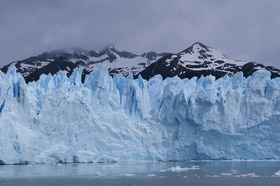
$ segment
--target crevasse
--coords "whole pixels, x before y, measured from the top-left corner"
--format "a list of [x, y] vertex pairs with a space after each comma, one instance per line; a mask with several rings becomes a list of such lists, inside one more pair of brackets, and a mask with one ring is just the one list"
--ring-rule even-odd
[[263, 70], [258, 71], [248, 78], [243, 77], [243, 73], [238, 73], [231, 77], [226, 76], [217, 80], [211, 76], [190, 79], [170, 78], [163, 80], [161, 76], [156, 76], [148, 81], [144, 80], [140, 77], [134, 80], [132, 75], [125, 77], [118, 75], [113, 78], [108, 75], [108, 70], [106, 66], [102, 67], [86, 76], [84, 84], [81, 80], [82, 68], [76, 68], [72, 75], [68, 78], [65, 71], [61, 71], [55, 75], [42, 75], [38, 81], [26, 84], [22, 76], [16, 72], [16, 68], [11, 68], [6, 74], [0, 73], [0, 160], [6, 164], [29, 163], [55, 163], [133, 161], [157, 161], [205, 159], [280, 159], [280, 95], [280, 78], [270, 79], [270, 72]]

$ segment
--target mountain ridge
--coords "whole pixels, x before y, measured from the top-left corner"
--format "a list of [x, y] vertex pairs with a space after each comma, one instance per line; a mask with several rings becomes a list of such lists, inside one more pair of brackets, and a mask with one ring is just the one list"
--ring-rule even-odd
[[149, 79], [155, 75], [159, 74], [164, 78], [170, 77], [177, 76], [181, 78], [188, 78], [204, 76], [211, 75], [215, 76], [217, 79], [227, 75], [231, 76], [238, 72], [243, 72], [245, 77], [252, 75], [252, 73], [260, 69], [265, 69], [271, 72], [271, 76], [272, 78], [280, 76], [280, 70], [274, 67], [264, 65], [259, 63], [253, 62], [249, 62], [238, 60], [232, 60], [228, 58], [223, 54], [219, 51], [203, 44], [201, 42], [197, 42], [192, 45], [186, 49], [178, 53], [170, 54], [165, 56], [145, 69], [139, 74], [145, 79]]
[[151, 51], [139, 55], [132, 52], [116, 49], [114, 45], [110, 45], [98, 51], [96, 50], [87, 50], [80, 48], [70, 48], [45, 52], [39, 55], [30, 57], [26, 59], [12, 62], [0, 69], [2, 72], [7, 72], [8, 68], [15, 64], [17, 72], [21, 73], [26, 81], [27, 82], [35, 81], [39, 79], [40, 75], [45, 74], [54, 74], [61, 70], [67, 71], [67, 76], [70, 76], [74, 69], [79, 66], [83, 68], [83, 81], [85, 76], [101, 66], [103, 64], [107, 64], [109, 68], [109, 74], [113, 76], [117, 74], [122, 74], [126, 77], [130, 72], [135, 78], [140, 75], [145, 79], [149, 79], [156, 75], [160, 75], [164, 78], [176, 76], [183, 78], [188, 78], [212, 75], [216, 77], [217, 79], [227, 75], [231, 76], [238, 72], [243, 72], [245, 77], [247, 77], [257, 70], [261, 69], [265, 69], [271, 72], [271, 78], [280, 77], [280, 70], [271, 66], [266, 66], [262, 64], [254, 62], [229, 59], [219, 51], [200, 42], [195, 42], [194, 44], [178, 53], [158, 53]]

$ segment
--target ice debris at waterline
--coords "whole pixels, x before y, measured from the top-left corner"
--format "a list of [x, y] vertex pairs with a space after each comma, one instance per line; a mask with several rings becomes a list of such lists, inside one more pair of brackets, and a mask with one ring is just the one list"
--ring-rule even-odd
[[162, 170], [159, 171], [162, 172], [182, 172], [192, 170], [200, 170], [199, 166], [194, 166], [182, 168], [179, 166], [174, 166], [176, 167], [172, 167], [168, 169]]
[[217, 80], [211, 76], [188, 79], [181, 79], [177, 77], [162, 80], [161, 76], [156, 76], [148, 81], [139, 78], [134, 80], [131, 75], [125, 77], [118, 75], [113, 78], [108, 75], [108, 69], [104, 66], [85, 77], [85, 82], [81, 83], [82, 68], [76, 68], [70, 77], [66, 77], [66, 72], [62, 71], [55, 75], [42, 75], [38, 81], [26, 84], [23, 78], [12, 67], [6, 74], [0, 73], [0, 161], [6, 164], [94, 162], [133, 161], [144, 161], [148, 160], [157, 161], [203, 159], [280, 159], [280, 98], [280, 78], [270, 79], [270, 72], [262, 70], [256, 72], [248, 78], [244, 78], [241, 72], [232, 77], [226, 76]]

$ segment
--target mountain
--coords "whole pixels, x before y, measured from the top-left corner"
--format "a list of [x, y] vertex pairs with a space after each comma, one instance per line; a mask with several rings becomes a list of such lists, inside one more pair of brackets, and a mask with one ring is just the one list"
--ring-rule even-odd
[[29, 82], [39, 79], [40, 75], [45, 74], [54, 74], [61, 70], [67, 71], [68, 78], [72, 73], [74, 68], [81, 66], [84, 68], [82, 76], [82, 81], [84, 81], [85, 75], [100, 67], [103, 64], [107, 64], [109, 68], [109, 75], [114, 76], [117, 74], [122, 74], [126, 77], [130, 72], [135, 77], [141, 76], [147, 80], [154, 76], [159, 74], [164, 78], [176, 76], [183, 78], [188, 78], [205, 76], [210, 75], [215, 76], [217, 79], [227, 75], [231, 76], [238, 72], [243, 72], [244, 76], [247, 77], [257, 70], [264, 69], [270, 71], [272, 79], [280, 76], [280, 69], [254, 62], [248, 62], [237, 60], [232, 60], [228, 58], [219, 51], [203, 44], [199, 42], [196, 42], [188, 48], [176, 54], [168, 53], [163, 53], [149, 52], [139, 55], [126, 51], [120, 51], [112, 45], [107, 47], [100, 51], [79, 49], [79, 48], [66, 49], [43, 53], [37, 56], [31, 57], [24, 60], [12, 62], [1, 69], [3, 72], [7, 72], [8, 68], [14, 64], [18, 72], [22, 74], [26, 81]]
[[54, 74], [61, 70], [66, 70], [69, 77], [72, 73], [74, 68], [81, 66], [84, 68], [83, 73], [83, 80], [85, 75], [100, 67], [103, 64], [107, 64], [109, 67], [109, 73], [113, 76], [117, 74], [122, 74], [126, 76], [130, 73], [134, 75], [138, 75], [141, 71], [154, 62], [158, 59], [162, 57], [168, 53], [162, 53], [158, 54], [155, 52], [148, 52], [141, 55], [137, 55], [133, 53], [125, 51], [119, 51], [112, 45], [106, 47], [100, 51], [90, 50], [86, 50], [78, 48], [66, 49], [42, 53], [42, 54], [19, 61], [13, 62], [5, 66], [1, 69], [3, 72], [7, 72], [8, 68], [13, 65], [15, 65], [17, 72], [21, 73], [27, 82], [38, 80], [41, 74]]
[[231, 76], [238, 72], [242, 71], [245, 77], [247, 77], [256, 71], [261, 69], [265, 69], [271, 72], [271, 76], [272, 78], [280, 76], [280, 70], [270, 66], [265, 66], [261, 64], [253, 62], [246, 62], [238, 60], [233, 60], [229, 59], [219, 51], [203, 44], [199, 42], [197, 42], [185, 50], [176, 54], [169, 54], [161, 58], [143, 70], [140, 74], [145, 79], [149, 79], [155, 75], [160, 74], [164, 78], [170, 77], [177, 76], [181, 78], [188, 78], [204, 76], [211, 75], [215, 76], [216, 78], [220, 78], [226, 75]]

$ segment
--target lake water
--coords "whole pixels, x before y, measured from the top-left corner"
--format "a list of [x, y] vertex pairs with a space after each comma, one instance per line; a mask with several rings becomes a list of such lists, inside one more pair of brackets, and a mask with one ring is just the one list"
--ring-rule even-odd
[[280, 161], [213, 161], [211, 162], [156, 162], [134, 163], [90, 164], [47, 165], [10, 165], [0, 166], [0, 185], [17, 186], [15, 185], [27, 186], [38, 185], [42, 186], [47, 185], [55, 185], [66, 186], [77, 185], [84, 186], [91, 185], [104, 186], [111, 185], [115, 186], [120, 185], [130, 185], [140, 186], [144, 185], [177, 186], [183, 185], [200, 186], [206, 185], [217, 186], [245, 185], [260, 186], [264, 185], [271, 186], [280, 186]]

